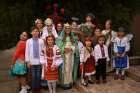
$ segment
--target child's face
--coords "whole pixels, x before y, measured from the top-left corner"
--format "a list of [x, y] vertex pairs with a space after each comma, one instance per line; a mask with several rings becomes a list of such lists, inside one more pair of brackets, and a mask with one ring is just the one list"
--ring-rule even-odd
[[110, 29], [111, 28], [111, 24], [110, 21], [106, 21], [105, 26], [106, 29]]
[[43, 25], [42, 21], [38, 21], [36, 25], [37, 28], [41, 29], [43, 26]]
[[66, 34], [70, 34], [71, 30], [69, 27], [66, 27], [65, 30]]
[[62, 28], [62, 24], [57, 24], [57, 29], [58, 31], [62, 31], [63, 27]]
[[72, 22], [72, 26], [71, 24], [72, 28], [72, 29], [76, 29], [77, 27], [77, 23], [76, 22]]
[[118, 36], [123, 37], [125, 34], [125, 32], [118, 32]]
[[103, 45], [105, 42], [105, 38], [101, 37], [101, 39], [100, 37], [98, 41], [99, 43], [99, 44]]
[[20, 35], [20, 40], [27, 40], [28, 35], [26, 34], [28, 33], [24, 32]]
[[32, 37], [36, 38], [39, 37], [39, 33], [38, 29], [34, 29], [33, 31], [32, 29], [31, 35], [32, 33]]
[[52, 31], [52, 25], [47, 25], [47, 29], [48, 31]]
[[85, 41], [85, 44], [87, 47], [91, 47], [91, 41], [87, 40], [89, 41]]
[[89, 16], [87, 16], [86, 19], [87, 22], [91, 22], [92, 18]]
[[51, 46], [54, 44], [54, 41], [52, 37], [48, 37], [50, 38], [47, 38], [47, 43], [50, 47]]
[[101, 34], [101, 30], [100, 29], [96, 29], [94, 33], [95, 33], [96, 36], [100, 36]]

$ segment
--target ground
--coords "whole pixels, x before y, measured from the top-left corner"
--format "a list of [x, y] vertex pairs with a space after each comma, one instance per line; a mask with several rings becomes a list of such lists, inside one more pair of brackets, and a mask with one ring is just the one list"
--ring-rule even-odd
[[[84, 87], [79, 84], [81, 83], [76, 84], [76, 88], [75, 85], [72, 89], [68, 90], [64, 90], [60, 88], [57, 88], [57, 93], [85, 93], [85, 92], [88, 93], [140, 93], [140, 88], [139, 90], [140, 84], [140, 82], [137, 82], [128, 77], [129, 78], [125, 78], [127, 79], [123, 81], [121, 80], [114, 80], [112, 76], [109, 76], [108, 79], [108, 83], [106, 84], [99, 84], [101, 85], [94, 84], [87, 86], [89, 87]], [[18, 82], [12, 78], [9, 77], [8, 73], [9, 69], [12, 56], [13, 52], [14, 52], [15, 48], [11, 48], [13, 49], [7, 50], [0, 52], [0, 59], [1, 63], [0, 68], [0, 93], [18, 93]], [[44, 93], [48, 93], [48, 90], [46, 89], [42, 89], [42, 92]]]

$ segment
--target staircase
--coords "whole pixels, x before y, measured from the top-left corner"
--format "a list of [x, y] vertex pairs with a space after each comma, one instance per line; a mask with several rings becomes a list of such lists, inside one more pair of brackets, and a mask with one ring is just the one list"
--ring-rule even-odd
[[[70, 90], [64, 90], [60, 88], [56, 89], [59, 90], [56, 92], [61, 93], [140, 93], [139, 87], [140, 85], [140, 61], [140, 57], [130, 57], [130, 69], [127, 70], [127, 75], [131, 78], [127, 78], [127, 79], [123, 81], [119, 80], [115, 81], [112, 76], [108, 76], [107, 78], [108, 82], [106, 85], [102, 84], [98, 85], [99, 84], [94, 84], [90, 85], [87, 87], [82, 86], [80, 82], [81, 81], [77, 81], [77, 82], [74, 87]], [[13, 52], [14, 52], [15, 48], [12, 48], [12, 49], [0, 52], [0, 63], [1, 61], [0, 70], [0, 93], [18, 93], [19, 85], [18, 87], [18, 82], [12, 78], [10, 78], [8, 73], [12, 56]], [[48, 90], [42, 90], [43, 93], [48, 93]], [[139, 81], [139, 82], [135, 82], [138, 81]], [[123, 91], [122, 89], [123, 87]]]
[[128, 76], [138, 82], [140, 82], [140, 57], [138, 56], [136, 57], [130, 57], [129, 62], [130, 60], [130, 67], [126, 72]]
[[15, 50], [15, 48], [11, 48], [13, 49], [2, 51], [0, 53], [0, 64], [1, 62], [0, 69], [0, 93], [17, 93], [18, 89], [18, 82], [16, 81], [12, 78], [10, 78], [9, 73], [10, 64], [12, 55], [14, 50]]

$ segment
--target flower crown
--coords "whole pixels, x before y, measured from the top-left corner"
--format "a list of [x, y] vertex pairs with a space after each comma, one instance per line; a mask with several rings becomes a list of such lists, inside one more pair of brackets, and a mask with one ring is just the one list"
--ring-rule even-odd
[[36, 19], [35, 22], [36, 25], [39, 21], [43, 21], [40, 19]]
[[44, 21], [45, 25], [52, 25], [53, 24], [53, 20], [50, 18], [48, 18]]

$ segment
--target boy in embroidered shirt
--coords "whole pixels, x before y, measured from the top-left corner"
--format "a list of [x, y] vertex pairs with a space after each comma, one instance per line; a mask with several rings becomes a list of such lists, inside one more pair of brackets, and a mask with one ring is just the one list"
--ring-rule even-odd
[[40, 93], [40, 89], [41, 73], [41, 67], [40, 58], [39, 54], [40, 55], [42, 50], [44, 46], [44, 41], [41, 39], [39, 39], [39, 33], [40, 35], [38, 28], [34, 27], [33, 29], [32, 27], [32, 33], [31, 31], [32, 37], [32, 38], [27, 40], [26, 47], [25, 55], [25, 59], [27, 63], [29, 70], [30, 68], [31, 74], [31, 81], [32, 93]]
[[96, 67], [96, 80], [99, 85], [100, 81], [100, 77], [102, 77], [103, 83], [104, 83], [108, 82], [106, 80], [106, 65], [109, 60], [110, 60], [108, 54], [108, 49], [106, 45], [104, 44], [105, 42], [105, 37], [104, 36], [100, 36], [99, 38], [98, 36], [98, 44], [95, 46], [94, 51], [95, 57], [96, 63], [95, 61]]

